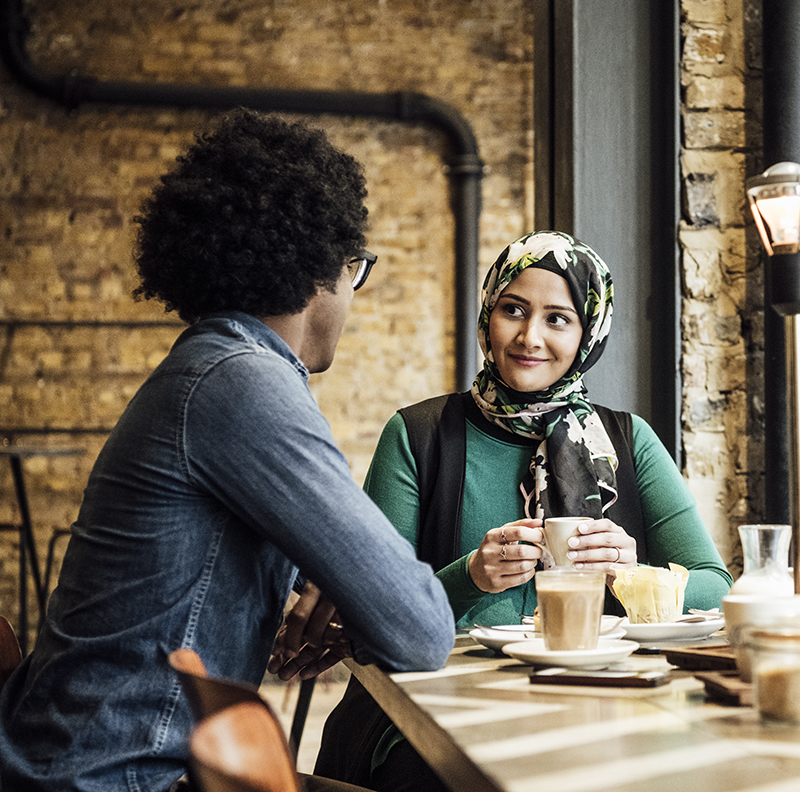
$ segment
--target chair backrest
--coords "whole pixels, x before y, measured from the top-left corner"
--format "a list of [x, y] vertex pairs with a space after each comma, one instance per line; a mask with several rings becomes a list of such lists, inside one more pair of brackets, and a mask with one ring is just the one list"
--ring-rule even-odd
[[192, 649], [178, 649], [169, 654], [169, 663], [177, 673], [198, 723], [190, 742], [192, 779], [206, 792], [299, 792], [299, 784], [294, 761], [281, 726], [270, 706], [259, 694], [255, 686], [209, 676], [201, 659]]
[[12, 626], [5, 617], [0, 616], [0, 690], [11, 674], [22, 661], [22, 656], [19, 643], [14, 630]]
[[272, 710], [266, 705], [245, 702], [231, 706], [202, 720], [193, 732], [190, 743], [192, 779], [205, 792], [300, 792], [298, 777], [283, 731]]
[[208, 676], [205, 666], [197, 653], [189, 649], [178, 649], [169, 654], [169, 663], [177, 672], [183, 688], [192, 709], [195, 719], [199, 721], [235, 704], [247, 702], [266, 707], [267, 703], [260, 695], [256, 686]]

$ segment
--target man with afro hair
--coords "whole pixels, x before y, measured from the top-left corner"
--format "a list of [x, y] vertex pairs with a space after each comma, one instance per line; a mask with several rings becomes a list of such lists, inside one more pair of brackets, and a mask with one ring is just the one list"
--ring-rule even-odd
[[[142, 206], [137, 244], [138, 298], [157, 299], [190, 325], [131, 401], [95, 462], [37, 645], [5, 685], [0, 698], [0, 776], [3, 792], [57, 790], [166, 792], [185, 774], [192, 715], [167, 656], [180, 647], [195, 649], [211, 675], [260, 684], [268, 666], [282, 677], [312, 676], [346, 655], [395, 671], [440, 668], [453, 645], [454, 621], [442, 586], [357, 484], [307, 386], [308, 375], [329, 368], [354, 292], [363, 282], [376, 258], [364, 250], [366, 183], [359, 163], [331, 145], [322, 131], [239, 108], [199, 135]], [[303, 593], [281, 627], [291, 589]], [[310, 778], [308, 789], [327, 789], [325, 780]]]

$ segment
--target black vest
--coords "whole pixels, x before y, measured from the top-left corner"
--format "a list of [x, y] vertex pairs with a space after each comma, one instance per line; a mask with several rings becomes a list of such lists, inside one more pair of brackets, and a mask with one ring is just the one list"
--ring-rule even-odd
[[[469, 412], [477, 412], [472, 395], [468, 392], [440, 396], [399, 410], [405, 422], [411, 450], [416, 462], [420, 496], [420, 519], [417, 540], [417, 556], [438, 571], [461, 556], [461, 524], [466, 462], [466, 417]], [[621, 527], [636, 540], [638, 561], [647, 563], [646, 539], [635, 473], [633, 454], [632, 422], [630, 414], [595, 405], [596, 409], [618, 455], [617, 481], [618, 499], [606, 512], [606, 516]], [[606, 611], [625, 613], [620, 604], [612, 597], [607, 597]]]

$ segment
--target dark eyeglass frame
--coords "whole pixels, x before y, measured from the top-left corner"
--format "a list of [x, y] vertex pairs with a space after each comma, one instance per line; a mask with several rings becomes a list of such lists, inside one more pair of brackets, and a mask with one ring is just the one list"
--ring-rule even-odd
[[352, 284], [354, 291], [364, 285], [371, 270], [377, 260], [377, 255], [366, 250], [362, 250], [359, 255], [350, 259], [347, 264], [351, 277]]

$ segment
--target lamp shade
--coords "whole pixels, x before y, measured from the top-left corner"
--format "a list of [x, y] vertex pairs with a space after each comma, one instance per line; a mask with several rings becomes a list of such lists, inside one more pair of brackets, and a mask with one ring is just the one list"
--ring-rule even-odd
[[800, 164], [792, 162], [780, 162], [767, 169], [762, 175], [747, 179], [746, 188], [749, 203], [764, 246], [769, 255], [797, 253], [800, 249]]

